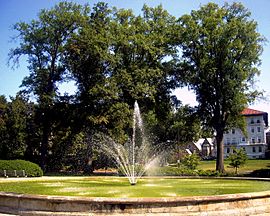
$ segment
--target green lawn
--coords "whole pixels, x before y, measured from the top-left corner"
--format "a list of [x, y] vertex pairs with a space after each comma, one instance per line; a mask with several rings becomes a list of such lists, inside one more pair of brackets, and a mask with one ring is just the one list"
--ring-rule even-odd
[[74, 178], [62, 177], [61, 179], [54, 177], [36, 180], [27, 179], [25, 180], [17, 180], [2, 179], [0, 182], [0, 191], [7, 192], [11, 192], [29, 194], [54, 195], [67, 196], [98, 197], [165, 197], [186, 196], [217, 195], [221, 194], [242, 193], [260, 191], [270, 190], [270, 182], [262, 181], [235, 180], [223, 179], [186, 179], [164, 178], [147, 178], [139, 179], [138, 184], [134, 186], [131, 186], [126, 178], [120, 177], [72, 177]]
[[[239, 172], [240, 173], [244, 173], [251, 172], [255, 170], [264, 169], [270, 169], [270, 160], [248, 160], [246, 164], [242, 167], [240, 167]], [[199, 167], [198, 165], [198, 169], [209, 170], [215, 170], [215, 161], [201, 161]], [[234, 168], [231, 168], [229, 165], [229, 161], [225, 160], [225, 170], [229, 172], [234, 172]]]

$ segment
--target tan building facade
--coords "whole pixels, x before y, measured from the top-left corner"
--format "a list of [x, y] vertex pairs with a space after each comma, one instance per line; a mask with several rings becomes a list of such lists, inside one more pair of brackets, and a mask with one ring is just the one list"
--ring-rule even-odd
[[247, 136], [245, 136], [243, 132], [239, 128], [234, 128], [224, 134], [224, 156], [227, 157], [231, 153], [232, 153], [234, 148], [243, 148], [246, 152], [248, 157], [253, 159], [258, 158], [265, 158], [265, 154], [267, 150], [266, 134], [268, 127], [268, 113], [252, 109], [246, 108], [242, 113], [246, 120], [246, 124]]

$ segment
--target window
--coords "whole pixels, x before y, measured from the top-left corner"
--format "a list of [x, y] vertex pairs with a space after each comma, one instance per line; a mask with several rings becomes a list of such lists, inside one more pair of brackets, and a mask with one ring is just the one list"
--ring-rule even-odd
[[227, 148], [227, 152], [229, 155], [230, 151], [230, 148]]
[[251, 128], [251, 133], [254, 133], [255, 129], [254, 131], [254, 128]]
[[232, 129], [232, 134], [235, 134], [235, 129]]
[[262, 148], [263, 147], [259, 146], [259, 152], [262, 152]]
[[258, 118], [257, 123], [260, 123], [260, 120]]
[[246, 153], [246, 148], [244, 147], [243, 148], [243, 149]]
[[258, 139], [258, 143], [261, 143], [261, 138], [258, 137], [257, 141]]
[[252, 124], [254, 124], [254, 119], [252, 118], [250, 122]]
[[242, 142], [245, 142], [246, 140], [246, 138], [244, 137], [242, 137]]
[[233, 139], [232, 137], [232, 144], [237, 144], [235, 136]]
[[256, 151], [256, 148], [254, 146], [252, 149], [253, 153], [257, 152]]
[[261, 128], [259, 127], [257, 127], [257, 132], [261, 132]]
[[253, 143], [255, 143], [255, 138], [252, 138], [251, 141]]

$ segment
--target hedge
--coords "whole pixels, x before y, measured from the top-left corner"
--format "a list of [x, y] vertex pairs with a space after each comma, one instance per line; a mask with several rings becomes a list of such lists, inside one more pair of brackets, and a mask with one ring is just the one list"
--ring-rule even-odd
[[41, 168], [36, 164], [28, 161], [22, 160], [0, 160], [0, 168], [1, 172], [3, 170], [11, 171], [15, 170], [19, 171], [24, 170], [26, 175], [29, 177], [36, 177], [43, 176], [43, 172]]
[[183, 167], [176, 167], [166, 166], [162, 167], [157, 167], [146, 174], [155, 176], [226, 176], [231, 175], [228, 173], [224, 173], [222, 174], [216, 171], [210, 170], [193, 170]]

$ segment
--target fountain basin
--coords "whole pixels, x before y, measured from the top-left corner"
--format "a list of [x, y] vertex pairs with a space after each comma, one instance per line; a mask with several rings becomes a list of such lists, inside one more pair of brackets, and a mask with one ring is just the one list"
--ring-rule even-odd
[[0, 192], [0, 212], [4, 213], [22, 215], [220, 215], [265, 215], [266, 213], [270, 213], [270, 191], [265, 191], [261, 192], [257, 192], [237, 194], [218, 195], [206, 196], [173, 197], [159, 198], [102, 198], [98, 197], [94, 198], [88, 198], [64, 196], [31, 195]]
[[215, 196], [202, 196], [188, 197], [166, 198], [130, 198], [126, 199], [120, 198], [87, 198], [65, 197], [38, 195], [23, 195], [8, 193], [0, 193], [0, 212], [5, 213], [19, 215], [131, 215], [212, 215], [256, 215], [270, 213], [270, 191], [266, 192], [260, 192], [244, 194], [221, 195]]

